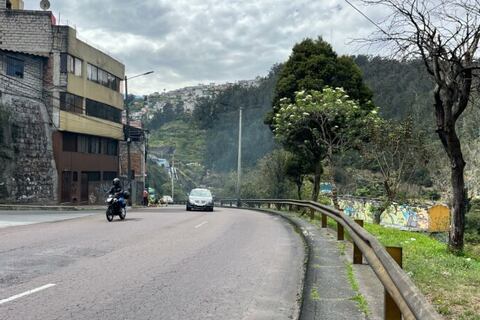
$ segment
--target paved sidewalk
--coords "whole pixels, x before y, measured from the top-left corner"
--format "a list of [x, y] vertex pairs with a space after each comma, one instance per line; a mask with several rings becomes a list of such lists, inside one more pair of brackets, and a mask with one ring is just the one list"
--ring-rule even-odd
[[[269, 210], [267, 211], [280, 215], [292, 221], [300, 227], [310, 250], [304, 283], [303, 302], [300, 320], [315, 320], [320, 319], [325, 320], [380, 319], [383, 312], [383, 287], [371, 269], [367, 264], [359, 265], [351, 265], [352, 244], [347, 241], [336, 241], [336, 231], [327, 228], [323, 229], [293, 214]], [[358, 303], [360, 295], [365, 306], [362, 312]], [[353, 289], [352, 278], [356, 286], [361, 288]], [[350, 280], [348, 275], [350, 271]]]

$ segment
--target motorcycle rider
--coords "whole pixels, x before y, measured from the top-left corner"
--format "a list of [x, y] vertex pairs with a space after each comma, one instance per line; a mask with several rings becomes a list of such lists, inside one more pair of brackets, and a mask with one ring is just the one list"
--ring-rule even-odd
[[113, 184], [109, 192], [107, 192], [111, 195], [115, 195], [113, 196], [118, 199], [119, 202], [121, 207], [124, 207], [125, 205], [124, 193], [123, 189], [121, 185], [121, 182], [119, 178], [114, 178], [112, 184]]

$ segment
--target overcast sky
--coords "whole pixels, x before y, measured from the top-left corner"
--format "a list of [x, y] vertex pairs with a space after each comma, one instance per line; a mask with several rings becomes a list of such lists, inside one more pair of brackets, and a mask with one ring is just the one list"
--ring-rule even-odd
[[[343, 0], [152, 0], [50, 0], [52, 10], [61, 24], [68, 24], [77, 28], [78, 37], [114, 56], [126, 65], [126, 72], [129, 77], [146, 71], [155, 70], [154, 74], [133, 80], [129, 84], [129, 90], [136, 94], [144, 94], [204, 83], [215, 82], [219, 83], [250, 79], [267, 74], [273, 64], [286, 61], [294, 44], [307, 37], [315, 38], [319, 36], [330, 42], [339, 54], [375, 53], [351, 43], [351, 40], [371, 33], [374, 27]], [[385, 15], [379, 9], [362, 8], [373, 20], [379, 20]], [[40, 0], [25, 0], [26, 9], [38, 9]]]

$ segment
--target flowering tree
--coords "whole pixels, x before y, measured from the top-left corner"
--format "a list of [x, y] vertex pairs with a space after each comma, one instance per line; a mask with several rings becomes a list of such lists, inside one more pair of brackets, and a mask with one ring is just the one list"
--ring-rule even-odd
[[[308, 154], [315, 164], [315, 173], [312, 199], [317, 200], [319, 192], [321, 168], [324, 160], [333, 173], [335, 166], [334, 155], [355, 147], [362, 139], [365, 133], [363, 129], [368, 122], [375, 121], [377, 112], [371, 103], [366, 104], [362, 107], [355, 101], [350, 98], [342, 88], [335, 88], [325, 87], [322, 91], [296, 92], [295, 101], [290, 103], [288, 99], [281, 99], [278, 110], [273, 119], [274, 133], [276, 138], [291, 150]], [[333, 175], [331, 173], [332, 194], [335, 207], [338, 208], [336, 186]]]

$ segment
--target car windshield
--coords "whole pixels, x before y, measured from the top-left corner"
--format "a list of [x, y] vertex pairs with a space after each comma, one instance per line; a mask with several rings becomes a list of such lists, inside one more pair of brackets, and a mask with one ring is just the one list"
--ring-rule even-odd
[[195, 189], [191, 191], [190, 196], [203, 197], [211, 197], [211, 194], [209, 190], [203, 189]]

